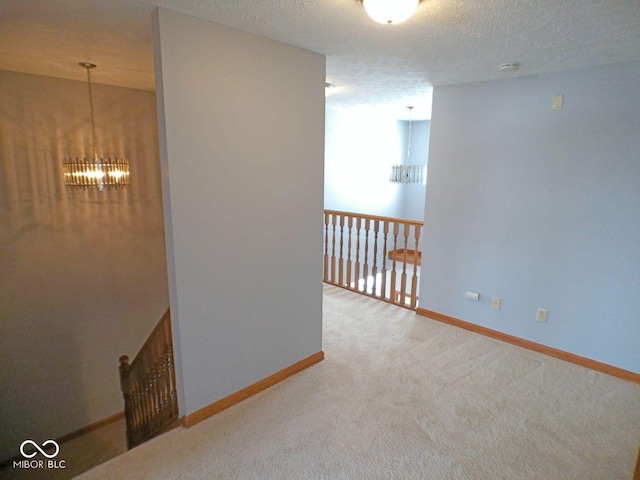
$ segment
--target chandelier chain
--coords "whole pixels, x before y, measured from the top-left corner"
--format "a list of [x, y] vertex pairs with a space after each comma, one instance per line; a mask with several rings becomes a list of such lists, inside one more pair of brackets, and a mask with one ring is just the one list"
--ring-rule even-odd
[[408, 132], [407, 153], [407, 160], [406, 162], [407, 166], [410, 165], [410, 156], [411, 144], [412, 122], [412, 112], [413, 106], [410, 106], [406, 108], [410, 109], [409, 110], [409, 121]]
[[90, 64], [86, 64], [84, 65], [87, 70], [87, 78], [89, 99], [91, 120], [92, 130], [92, 141], [93, 155], [94, 159], [98, 160], [97, 149], [97, 144], [95, 127], [94, 110], [94, 106], [92, 96], [91, 76], [90, 73], [93, 66]]

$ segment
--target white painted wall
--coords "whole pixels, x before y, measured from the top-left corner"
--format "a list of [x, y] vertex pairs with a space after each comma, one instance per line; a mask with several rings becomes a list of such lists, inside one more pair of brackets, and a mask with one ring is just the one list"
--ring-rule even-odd
[[348, 109], [328, 108], [326, 114], [324, 205], [327, 209], [394, 217], [401, 216], [401, 194], [400, 187], [389, 182], [390, 169], [393, 164], [403, 161], [406, 155], [406, 137], [402, 129], [402, 123], [391, 117], [386, 113], [378, 113], [373, 109]]
[[[392, 164], [406, 163], [408, 132], [408, 121], [398, 120], [387, 111], [373, 108], [327, 108], [325, 146], [325, 183], [324, 188], [325, 208], [350, 212], [422, 220], [424, 209], [425, 185], [395, 185], [388, 181]], [[430, 121], [414, 121], [412, 126], [411, 163], [427, 163]]]
[[[93, 84], [98, 153], [107, 156], [125, 155], [131, 162], [131, 185], [126, 191], [68, 192], [63, 185], [62, 157], [81, 157], [91, 153], [91, 127], [86, 83], [2, 71], [0, 75], [0, 359], [0, 461], [19, 454], [19, 445], [27, 438], [38, 442], [62, 436], [124, 410], [118, 375], [118, 357], [123, 354], [135, 355], [168, 306], [168, 298], [155, 101], [155, 93]], [[100, 78], [100, 65], [91, 77]]]
[[[401, 187], [400, 212], [399, 217], [414, 220], [423, 220], [426, 184], [408, 184]], [[428, 155], [430, 131], [430, 120], [424, 120], [422, 121], [413, 121], [411, 128], [411, 140], [410, 163], [428, 166]], [[405, 133], [405, 143], [408, 136], [408, 122], [402, 120], [402, 126]]]
[[190, 414], [257, 381], [321, 350], [322, 303], [322, 236], [324, 108], [325, 59], [320, 55], [161, 8], [154, 16], [157, 85], [163, 173], [171, 303], [182, 384], [181, 414]]
[[[640, 311], [640, 91], [638, 87], [640, 64], [635, 63], [505, 80], [435, 88], [425, 214], [425, 231], [420, 298], [421, 307], [635, 372], [640, 372], [640, 323], [637, 316]], [[564, 94], [564, 107], [554, 112], [551, 108], [552, 95]], [[548, 308], [548, 323], [535, 321], [537, 307]], [[480, 303], [465, 299], [466, 289], [481, 293]], [[502, 297], [501, 311], [491, 310], [491, 296]]]

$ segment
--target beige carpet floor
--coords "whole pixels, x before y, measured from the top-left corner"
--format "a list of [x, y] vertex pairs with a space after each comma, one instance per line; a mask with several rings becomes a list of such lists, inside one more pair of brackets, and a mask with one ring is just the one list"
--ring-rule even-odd
[[78, 477], [84, 479], [525, 479], [630, 480], [640, 435], [640, 386], [415, 315], [410, 311], [334, 287], [324, 285], [324, 361], [189, 429], [179, 428], [103, 464]]

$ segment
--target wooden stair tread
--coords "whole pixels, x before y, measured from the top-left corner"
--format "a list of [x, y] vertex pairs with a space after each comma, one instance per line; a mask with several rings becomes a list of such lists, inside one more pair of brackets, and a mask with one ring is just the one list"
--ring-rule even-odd
[[417, 256], [415, 250], [409, 249], [396, 249], [388, 252], [388, 258], [391, 260], [395, 260], [398, 262], [405, 262], [408, 264], [419, 265], [421, 261], [421, 251], [417, 251]]

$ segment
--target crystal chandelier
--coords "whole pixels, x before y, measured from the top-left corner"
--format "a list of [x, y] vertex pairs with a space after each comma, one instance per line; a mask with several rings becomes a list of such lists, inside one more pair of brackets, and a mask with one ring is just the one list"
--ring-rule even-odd
[[87, 70], [87, 77], [92, 133], [92, 150], [93, 156], [89, 158], [63, 158], [63, 169], [65, 185], [72, 190], [79, 189], [118, 189], [125, 188], [129, 183], [129, 161], [121, 158], [100, 158], [97, 153], [94, 113], [91, 85], [90, 71], [97, 65], [86, 62], [80, 62], [79, 65]]
[[425, 165], [411, 165], [410, 162], [411, 137], [412, 127], [412, 119], [411, 115], [413, 107], [408, 105], [409, 113], [409, 120], [406, 164], [397, 164], [392, 166], [389, 180], [393, 183], [400, 184], [415, 184], [424, 183], [424, 175]]

